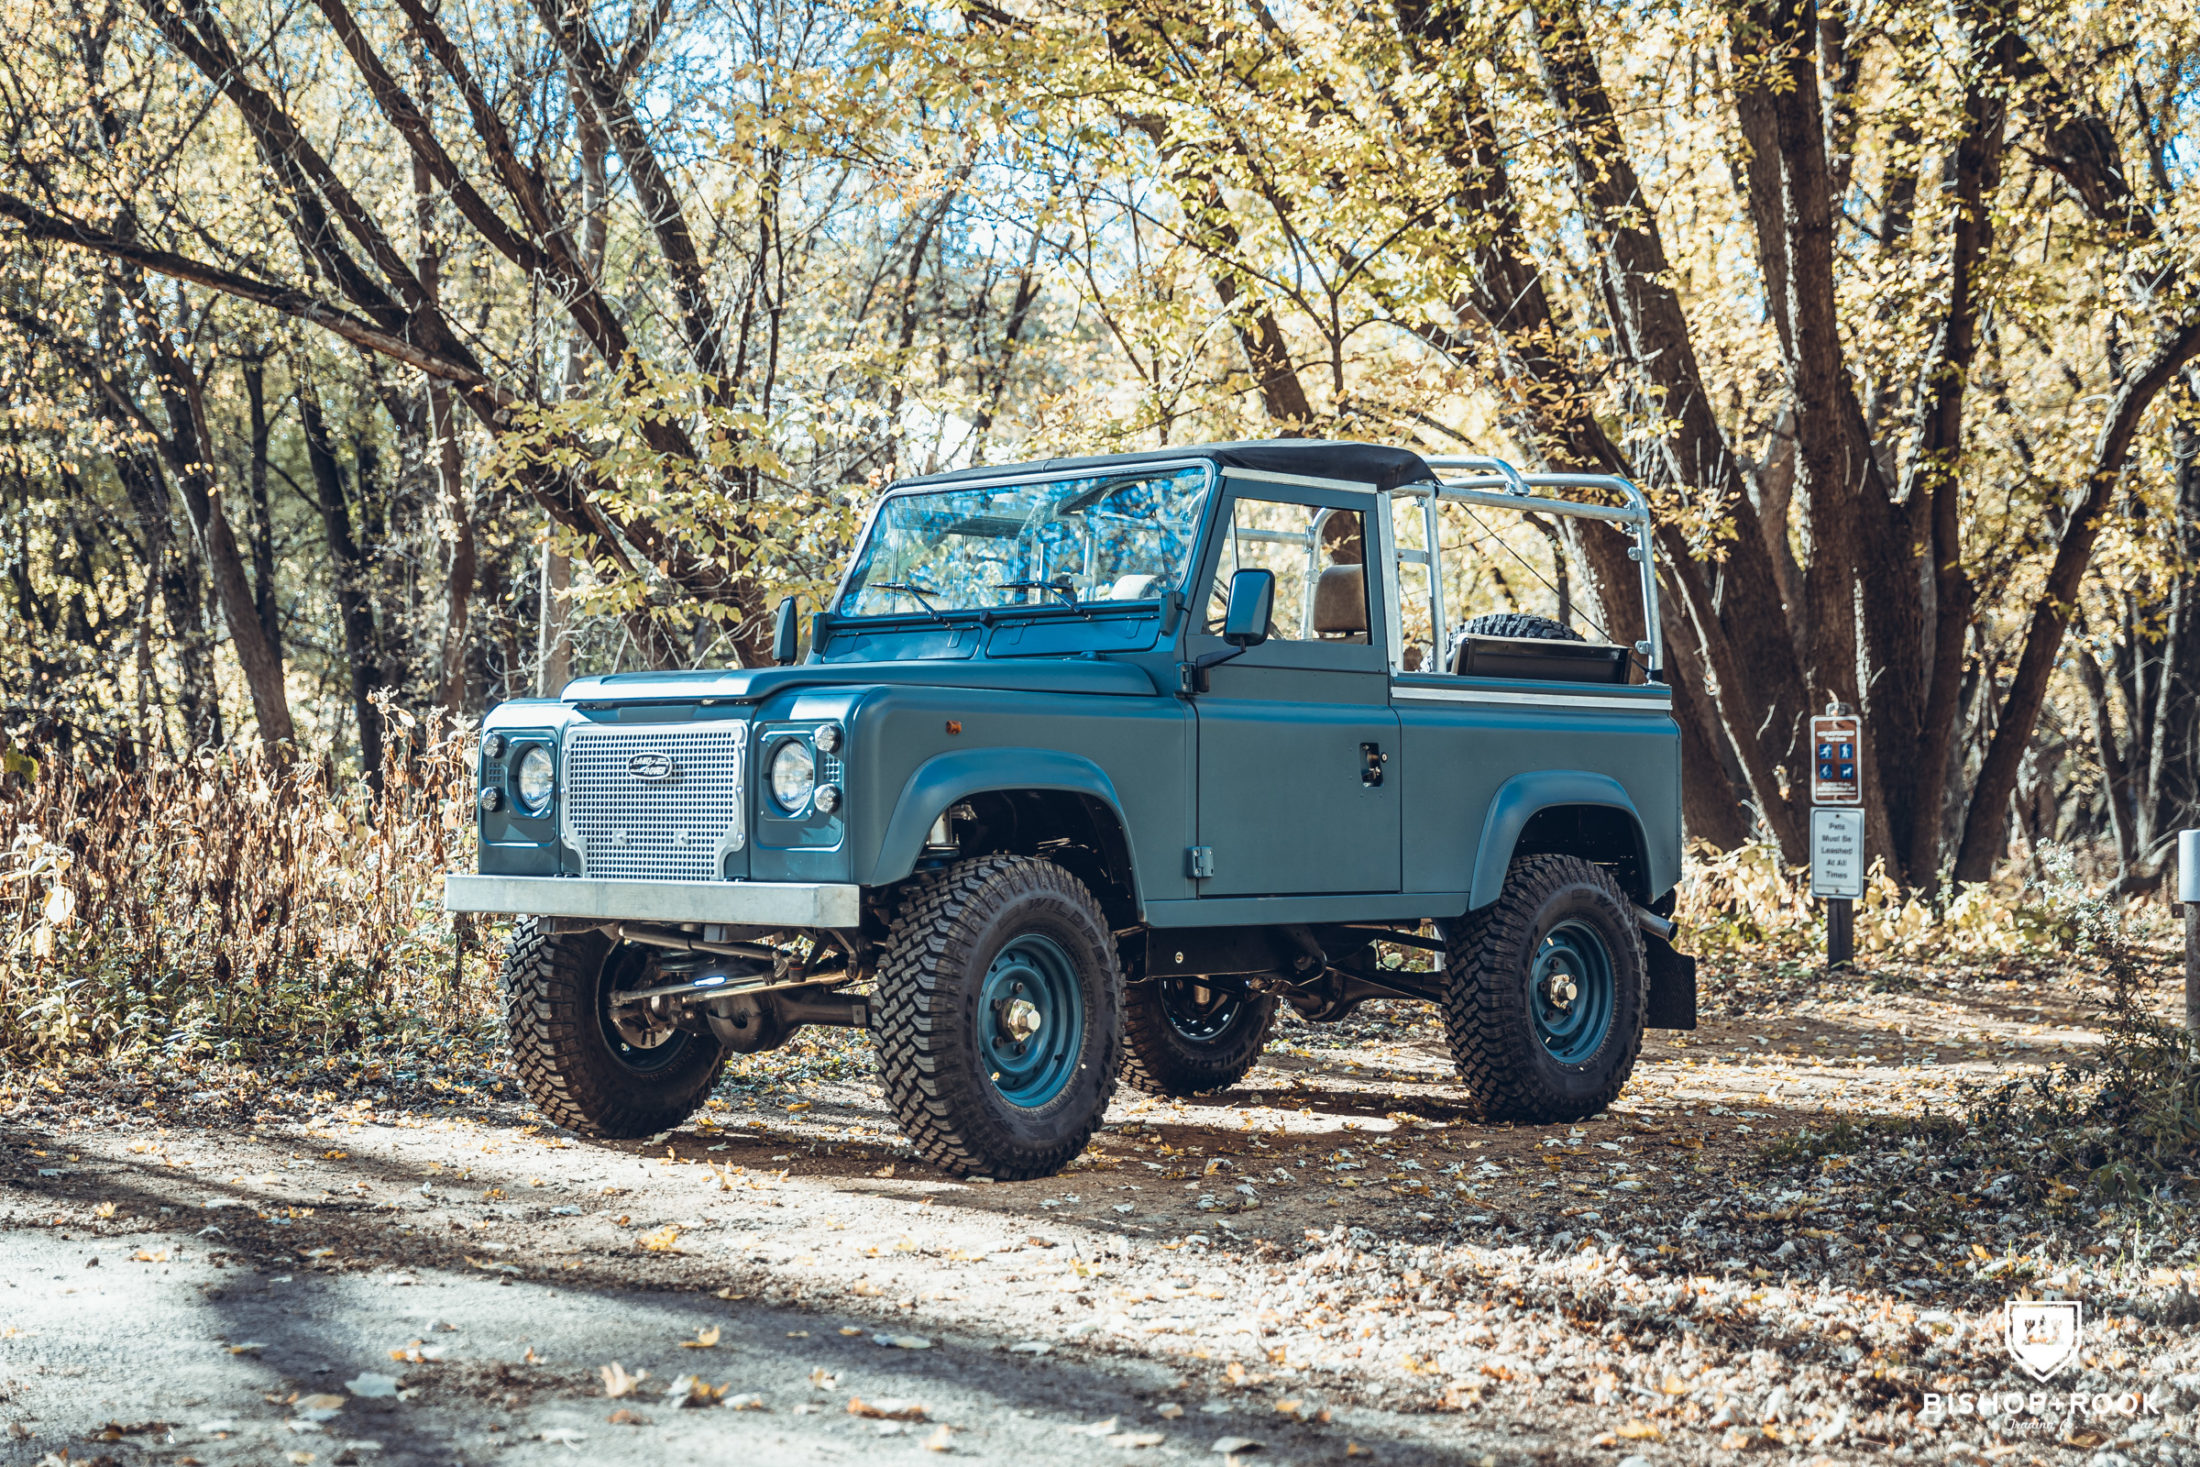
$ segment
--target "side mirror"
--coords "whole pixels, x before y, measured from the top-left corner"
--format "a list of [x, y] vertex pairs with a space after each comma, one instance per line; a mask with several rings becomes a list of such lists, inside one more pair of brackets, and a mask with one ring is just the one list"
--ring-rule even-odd
[[1240, 569], [1234, 573], [1230, 586], [1222, 635], [1226, 643], [1241, 650], [1261, 645], [1267, 638], [1273, 609], [1276, 583], [1274, 573], [1264, 569]]
[[772, 657], [776, 665], [785, 666], [793, 664], [798, 658], [800, 633], [798, 596], [791, 594], [781, 600], [776, 611], [772, 642]]

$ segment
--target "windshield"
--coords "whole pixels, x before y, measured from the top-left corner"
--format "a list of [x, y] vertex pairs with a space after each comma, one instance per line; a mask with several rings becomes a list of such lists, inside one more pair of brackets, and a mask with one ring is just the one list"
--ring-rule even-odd
[[896, 495], [883, 504], [855, 563], [838, 609], [841, 615], [860, 616], [1153, 601], [1186, 580], [1209, 487], [1209, 471], [1201, 464], [1181, 467], [988, 487], [956, 488]]

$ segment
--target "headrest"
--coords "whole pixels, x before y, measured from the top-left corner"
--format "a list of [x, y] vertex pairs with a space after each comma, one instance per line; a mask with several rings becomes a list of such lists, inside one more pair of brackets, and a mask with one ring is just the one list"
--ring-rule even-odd
[[1368, 631], [1367, 604], [1364, 567], [1358, 565], [1333, 565], [1322, 570], [1317, 582], [1313, 612], [1313, 631], [1317, 634], [1362, 634]]

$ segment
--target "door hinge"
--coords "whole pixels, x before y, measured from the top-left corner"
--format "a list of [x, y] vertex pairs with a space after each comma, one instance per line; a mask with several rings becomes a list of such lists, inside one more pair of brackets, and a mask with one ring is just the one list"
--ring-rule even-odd
[[1363, 762], [1361, 774], [1363, 785], [1369, 787], [1380, 787], [1384, 779], [1384, 766], [1389, 756], [1381, 751], [1379, 744], [1371, 742], [1363, 742], [1360, 746]]
[[1186, 875], [1194, 879], [1212, 878], [1215, 873], [1215, 862], [1213, 848], [1206, 846], [1195, 846], [1186, 849]]

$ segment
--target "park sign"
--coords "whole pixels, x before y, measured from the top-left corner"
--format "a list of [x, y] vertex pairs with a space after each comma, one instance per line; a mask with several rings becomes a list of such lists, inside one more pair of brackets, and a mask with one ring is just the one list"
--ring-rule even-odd
[[1857, 900], [1864, 896], [1864, 816], [1860, 810], [1820, 807], [1811, 811], [1811, 843], [1810, 882], [1813, 898]]
[[1858, 715], [1843, 713], [1818, 716], [1811, 719], [1813, 753], [1811, 791], [1811, 803], [1815, 806], [1859, 806], [1863, 803], [1860, 773], [1860, 720]]

